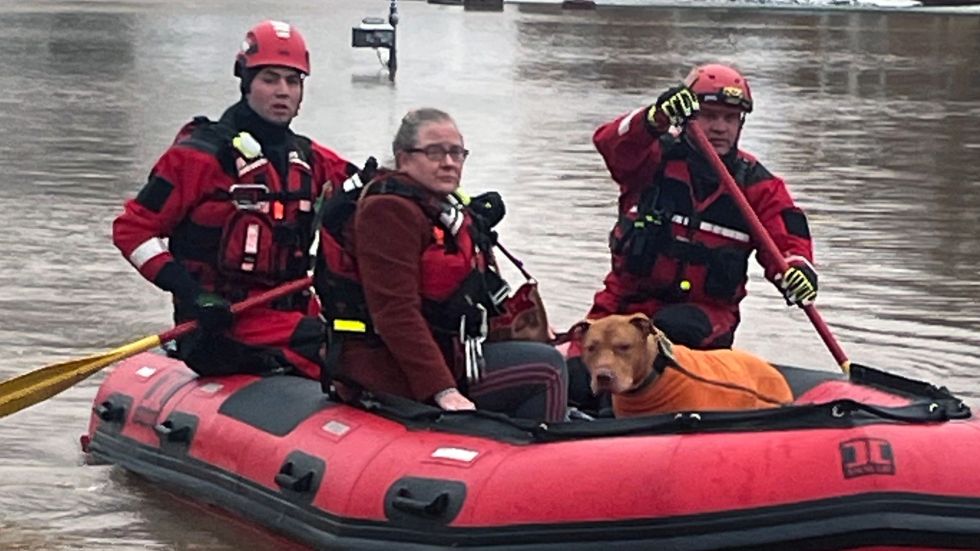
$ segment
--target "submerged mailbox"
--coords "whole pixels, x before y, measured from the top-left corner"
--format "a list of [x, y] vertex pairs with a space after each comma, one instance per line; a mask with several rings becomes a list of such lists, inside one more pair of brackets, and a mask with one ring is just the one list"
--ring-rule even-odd
[[[397, 70], [397, 60], [395, 27], [398, 23], [397, 0], [390, 0], [388, 20], [378, 17], [367, 17], [363, 18], [360, 25], [352, 28], [352, 46], [356, 48], [373, 48], [377, 52], [381, 49], [388, 49], [388, 60], [381, 63], [387, 68], [390, 81], [394, 81], [394, 77]], [[378, 56], [380, 61], [381, 56], [379, 51]]]
[[386, 22], [383, 18], [377, 17], [365, 17], [359, 26], [352, 28], [352, 47], [359, 47], [384, 48], [390, 49], [394, 46], [395, 38], [395, 32], [394, 27]]

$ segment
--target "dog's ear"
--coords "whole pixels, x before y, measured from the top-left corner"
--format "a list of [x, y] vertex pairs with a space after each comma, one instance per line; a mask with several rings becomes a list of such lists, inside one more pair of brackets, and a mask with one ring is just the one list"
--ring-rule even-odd
[[648, 337], [649, 335], [654, 334], [658, 331], [653, 325], [650, 319], [644, 313], [635, 313], [630, 316], [629, 323], [637, 328], [641, 333], [644, 338]]
[[577, 323], [570, 328], [567, 333], [570, 339], [574, 341], [580, 342], [592, 324], [592, 320], [585, 319]]

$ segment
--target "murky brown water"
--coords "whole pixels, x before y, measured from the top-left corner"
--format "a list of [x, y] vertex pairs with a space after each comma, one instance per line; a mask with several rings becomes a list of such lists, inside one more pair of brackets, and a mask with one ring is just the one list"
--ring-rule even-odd
[[[372, 51], [350, 49], [350, 28], [364, 15], [385, 15], [387, 0], [304, 0], [277, 2], [215, 0], [205, 3], [83, 0], [39, 3], [15, 0], [0, 5], [0, 200], [0, 378], [107, 349], [169, 327], [168, 297], [140, 279], [110, 244], [110, 222], [184, 121], [197, 114], [218, 115], [238, 94], [231, 72], [233, 55], [246, 28], [266, 16], [297, 22], [311, 43], [314, 73], [297, 127], [357, 161], [386, 151], [400, 116], [410, 107], [433, 104], [455, 114], [472, 151], [463, 182], [473, 191], [500, 189], [509, 203], [501, 239], [540, 280], [556, 326], [565, 327], [583, 315], [607, 267], [606, 234], [614, 219], [616, 192], [589, 140], [595, 125], [651, 100], [694, 63], [720, 59], [746, 68], [759, 105], [747, 124], [742, 144], [788, 181], [797, 200], [810, 214], [821, 278], [820, 310], [851, 359], [950, 386], [976, 403], [980, 390], [975, 374], [980, 368], [980, 240], [980, 175], [975, 161], [980, 151], [980, 17], [894, 13], [605, 9], [591, 13], [508, 6], [504, 13], [480, 13], [403, 1], [399, 31], [401, 68], [395, 85], [389, 84]], [[78, 445], [99, 376], [54, 399], [0, 421], [0, 549], [278, 549], [278, 542], [164, 495], [115, 468], [82, 466]], [[834, 370], [836, 366], [801, 312], [787, 308], [755, 266], [737, 344], [779, 362]]]

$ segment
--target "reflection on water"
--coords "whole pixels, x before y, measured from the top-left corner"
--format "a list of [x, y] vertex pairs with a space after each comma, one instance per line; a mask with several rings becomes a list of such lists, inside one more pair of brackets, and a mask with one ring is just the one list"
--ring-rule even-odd
[[[387, 1], [302, 0], [285, 6], [254, 0], [206, 3], [79, 0], [40, 4], [19, 0], [0, 7], [0, 24], [7, 30], [0, 58], [0, 164], [0, 205], [5, 215], [0, 241], [0, 377], [119, 345], [168, 327], [167, 298], [137, 276], [110, 244], [110, 222], [181, 124], [196, 114], [218, 115], [238, 94], [230, 69], [243, 31], [263, 16], [297, 22], [311, 43], [313, 70], [298, 127], [356, 161], [386, 152], [400, 117], [409, 107], [440, 106], [455, 115], [472, 151], [464, 180], [471, 191], [500, 189], [510, 212], [501, 229], [501, 240], [540, 281], [554, 322], [560, 329], [581, 318], [609, 265], [605, 239], [615, 217], [616, 191], [590, 141], [595, 126], [649, 102], [696, 63], [714, 60], [736, 63], [750, 75], [758, 107], [747, 122], [742, 145], [788, 182], [796, 199], [810, 214], [821, 278], [820, 310], [851, 359], [941, 383], [975, 400], [980, 394], [974, 377], [980, 333], [980, 244], [977, 240], [980, 186], [973, 160], [980, 150], [976, 127], [980, 112], [980, 21], [975, 17], [890, 13], [827, 13], [664, 9], [576, 12], [508, 5], [503, 13], [470, 12], [418, 2], [400, 3], [398, 81], [389, 84], [372, 52], [349, 48], [349, 29], [365, 15], [385, 15]], [[189, 513], [188, 505], [158, 494], [145, 483], [106, 467], [81, 467], [76, 438], [84, 430], [98, 375], [55, 399], [0, 422], [0, 547], [7, 549], [147, 548], [278, 549], [282, 545]], [[781, 363], [836, 368], [801, 312], [786, 308], [755, 266], [737, 343]]]

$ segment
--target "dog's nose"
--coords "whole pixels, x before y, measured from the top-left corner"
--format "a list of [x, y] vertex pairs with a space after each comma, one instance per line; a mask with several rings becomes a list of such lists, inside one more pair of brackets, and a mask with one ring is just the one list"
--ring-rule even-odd
[[611, 370], [603, 370], [596, 373], [596, 381], [598, 385], [603, 387], [611, 385], [614, 380], [614, 375]]

